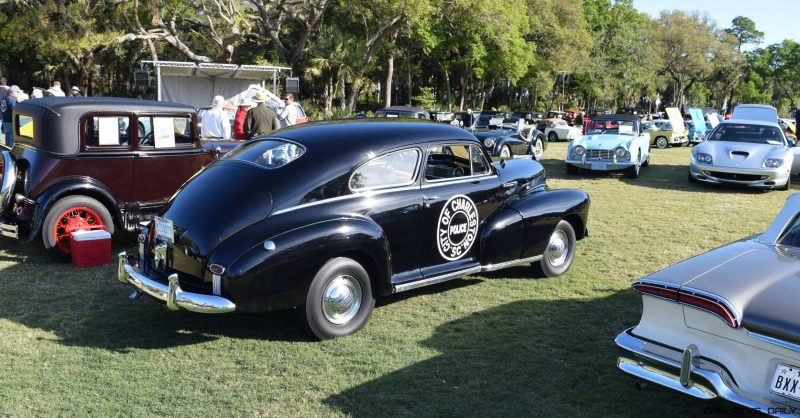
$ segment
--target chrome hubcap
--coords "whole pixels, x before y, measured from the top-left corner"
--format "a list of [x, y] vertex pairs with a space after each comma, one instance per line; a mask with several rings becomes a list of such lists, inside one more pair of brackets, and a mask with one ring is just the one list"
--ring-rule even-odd
[[508, 148], [504, 147], [501, 151], [501, 155], [499, 156], [506, 158], [510, 156], [510, 152], [509, 152]]
[[360, 284], [356, 278], [350, 275], [339, 275], [327, 285], [323, 293], [322, 308], [323, 314], [328, 321], [337, 325], [341, 325], [346, 323], [354, 318], [360, 309], [362, 302], [362, 289]]
[[558, 267], [564, 264], [567, 258], [569, 249], [568, 244], [569, 242], [566, 234], [561, 230], [556, 230], [551, 236], [545, 255], [550, 265]]
[[543, 146], [541, 142], [537, 140], [535, 143], [534, 150], [534, 156], [537, 161], [540, 160], [543, 153]]

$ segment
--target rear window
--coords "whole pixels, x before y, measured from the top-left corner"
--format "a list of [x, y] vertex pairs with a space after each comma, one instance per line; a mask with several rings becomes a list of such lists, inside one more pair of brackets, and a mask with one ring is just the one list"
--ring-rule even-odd
[[19, 114], [16, 117], [16, 135], [32, 139], [34, 135], [33, 120], [30, 116]]
[[299, 158], [305, 153], [305, 149], [300, 145], [293, 143], [270, 139], [266, 140], [257, 141], [230, 152], [222, 157], [222, 159], [228, 159], [245, 161], [257, 164], [266, 168], [273, 169], [286, 165]]
[[719, 126], [709, 135], [708, 140], [717, 141], [721, 141], [762, 144], [777, 145], [784, 145], [784, 137], [782, 132], [778, 127], [750, 124], [724, 124]]

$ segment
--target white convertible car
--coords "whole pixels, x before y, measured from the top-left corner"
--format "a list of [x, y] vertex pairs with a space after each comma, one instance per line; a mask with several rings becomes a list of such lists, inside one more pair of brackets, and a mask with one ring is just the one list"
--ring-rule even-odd
[[639, 116], [629, 115], [611, 114], [613, 115], [599, 115], [587, 123], [587, 134], [574, 140], [569, 144], [565, 161], [567, 174], [574, 174], [580, 169], [603, 171], [626, 170], [630, 177], [637, 178], [640, 173], [640, 168], [648, 166], [650, 161], [650, 144], [648, 134], [642, 131]]
[[720, 397], [744, 406], [743, 415], [757, 411], [778, 416], [796, 416], [800, 414], [800, 253], [800, 195], [795, 193], [787, 201], [782, 210], [764, 233], [737, 241], [666, 268], [634, 282], [632, 287], [642, 294], [643, 311], [639, 324], [619, 334], [615, 340], [620, 352], [617, 365], [623, 371], [642, 381], [649, 381], [697, 398], [706, 399]]
[[557, 118], [544, 119], [544, 133], [548, 141], [553, 142], [561, 140], [571, 140], [579, 137], [582, 133], [582, 127], [570, 126], [565, 120]]

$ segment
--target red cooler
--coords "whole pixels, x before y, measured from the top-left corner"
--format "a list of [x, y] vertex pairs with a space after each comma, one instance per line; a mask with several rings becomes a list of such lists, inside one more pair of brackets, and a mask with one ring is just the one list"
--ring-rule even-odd
[[72, 263], [77, 267], [91, 267], [104, 265], [110, 263], [111, 259], [111, 234], [105, 230], [85, 230], [81, 231], [71, 232], [70, 243]]

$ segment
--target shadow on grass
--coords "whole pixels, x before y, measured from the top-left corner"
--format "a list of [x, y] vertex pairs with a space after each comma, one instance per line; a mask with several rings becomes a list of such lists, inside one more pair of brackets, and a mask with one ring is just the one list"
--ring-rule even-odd
[[629, 290], [596, 299], [530, 300], [511, 303], [469, 315], [438, 327], [422, 345], [440, 352], [436, 356], [371, 380], [329, 397], [323, 402], [347, 415], [357, 417], [388, 416], [623, 416], [665, 415], [664, 405], [669, 404], [669, 416], [687, 416], [698, 414], [710, 405], [727, 405], [703, 403], [658, 387], [645, 393], [634, 390], [634, 381], [615, 368], [617, 353], [613, 340], [616, 334], [636, 323], [630, 322], [639, 317], [640, 307], [639, 297]]
[[[241, 339], [289, 341], [310, 341], [292, 310], [254, 314], [204, 315], [183, 311], [168, 311], [163, 303], [144, 296], [132, 301], [127, 298], [133, 288], [116, 280], [116, 264], [90, 268], [77, 268], [72, 265], [52, 262], [41, 244], [24, 245], [11, 240], [0, 240], [0, 264], [4, 261], [17, 262], [0, 270], [0, 317], [28, 327], [53, 333], [56, 337], [55, 341], [63, 345], [99, 348], [117, 352], [126, 352], [132, 349], [159, 349], [200, 343], [222, 337]], [[420, 295], [442, 292], [480, 283], [481, 279], [465, 279], [447, 282], [378, 299], [377, 308]], [[113, 254], [135, 245], [135, 237], [114, 237]]]

